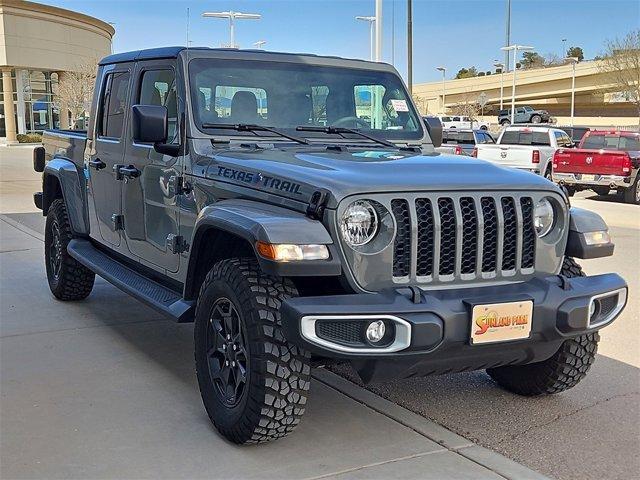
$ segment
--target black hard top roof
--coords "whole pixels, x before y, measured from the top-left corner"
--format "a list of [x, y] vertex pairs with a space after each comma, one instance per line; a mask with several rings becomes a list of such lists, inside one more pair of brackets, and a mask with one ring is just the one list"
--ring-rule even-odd
[[[359, 59], [350, 59], [334, 56], [323, 56], [312, 54], [308, 54], [276, 52], [254, 49], [243, 49], [196, 47], [190, 47], [188, 52], [214, 53], [218, 56], [225, 56], [226, 53], [231, 58], [237, 58], [241, 53], [258, 54], [274, 57], [285, 57], [290, 60], [296, 57], [315, 58], [329, 60], [340, 60], [365, 64], [382, 66], [387, 64], [367, 61]], [[144, 60], [175, 58], [187, 47], [181, 46], [171, 46], [167, 47], [155, 48], [126, 52], [110, 55], [102, 59], [98, 65], [103, 65]]]

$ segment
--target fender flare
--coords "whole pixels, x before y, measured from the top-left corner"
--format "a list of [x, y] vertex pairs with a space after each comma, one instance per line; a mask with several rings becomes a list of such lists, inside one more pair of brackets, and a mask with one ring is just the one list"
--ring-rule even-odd
[[[197, 252], [202, 248], [207, 248], [201, 243], [205, 233], [212, 228], [242, 238], [250, 244], [263, 271], [268, 274], [280, 276], [336, 276], [342, 273], [341, 265], [337, 250], [331, 237], [324, 225], [319, 221], [310, 219], [303, 214], [283, 207], [239, 199], [231, 199], [217, 202], [202, 209], [196, 219], [190, 244], [190, 257], [187, 275], [187, 284], [191, 281], [196, 268]], [[330, 259], [295, 262], [276, 262], [266, 259], [258, 254], [255, 246], [258, 241], [276, 244], [280, 243], [297, 244], [326, 244], [330, 254]]]
[[81, 236], [88, 235], [89, 231], [89, 225], [86, 198], [86, 182], [83, 172], [78, 170], [76, 166], [71, 160], [60, 157], [56, 157], [46, 163], [43, 174], [43, 202], [42, 204], [43, 214], [46, 215], [51, 204], [56, 199], [55, 178], [58, 182], [66, 208], [71, 228], [74, 233]]
[[587, 259], [604, 257], [613, 255], [615, 244], [611, 242], [605, 244], [593, 245], [587, 245], [584, 234], [589, 232], [608, 231], [608, 227], [606, 223], [600, 215], [592, 211], [571, 206], [569, 214], [569, 232], [567, 245], [565, 254], [576, 258]]

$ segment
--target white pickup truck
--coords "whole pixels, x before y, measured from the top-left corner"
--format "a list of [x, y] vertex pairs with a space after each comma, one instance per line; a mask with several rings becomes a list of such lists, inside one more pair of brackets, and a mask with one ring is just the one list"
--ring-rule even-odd
[[452, 129], [456, 128], [461, 129], [475, 129], [488, 130], [489, 126], [489, 122], [481, 121], [472, 118], [468, 116], [462, 116], [456, 115], [454, 116], [440, 116], [438, 117], [440, 120], [444, 129]]
[[478, 144], [472, 154], [480, 159], [487, 160], [502, 165], [527, 170], [542, 175], [551, 180], [553, 154], [559, 148], [570, 148], [574, 146], [570, 137], [562, 130], [546, 126], [511, 126], [502, 130], [496, 144]]

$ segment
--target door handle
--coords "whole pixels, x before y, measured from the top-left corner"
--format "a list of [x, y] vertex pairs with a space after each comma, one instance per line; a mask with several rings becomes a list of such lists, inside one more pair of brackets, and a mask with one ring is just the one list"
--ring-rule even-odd
[[130, 166], [120, 166], [117, 171], [120, 177], [125, 177], [130, 179], [139, 177], [141, 173], [140, 170], [139, 170], [132, 165], [128, 165]]
[[104, 169], [107, 165], [98, 158], [95, 159], [88, 162], [89, 167], [94, 168], [98, 170]]

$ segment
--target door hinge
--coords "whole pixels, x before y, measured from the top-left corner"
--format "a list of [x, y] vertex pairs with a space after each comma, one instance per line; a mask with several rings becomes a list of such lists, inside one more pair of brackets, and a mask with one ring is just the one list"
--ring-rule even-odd
[[189, 251], [189, 246], [186, 242], [182, 236], [174, 234], [169, 234], [166, 240], [166, 244], [169, 251], [174, 254], [178, 254]]
[[191, 184], [186, 181], [184, 177], [180, 176], [175, 176], [170, 179], [174, 196], [181, 195], [185, 195], [189, 194], [192, 190]]
[[123, 230], [124, 228], [124, 216], [120, 214], [115, 214], [114, 212], [111, 217], [112, 229], [115, 231]]

